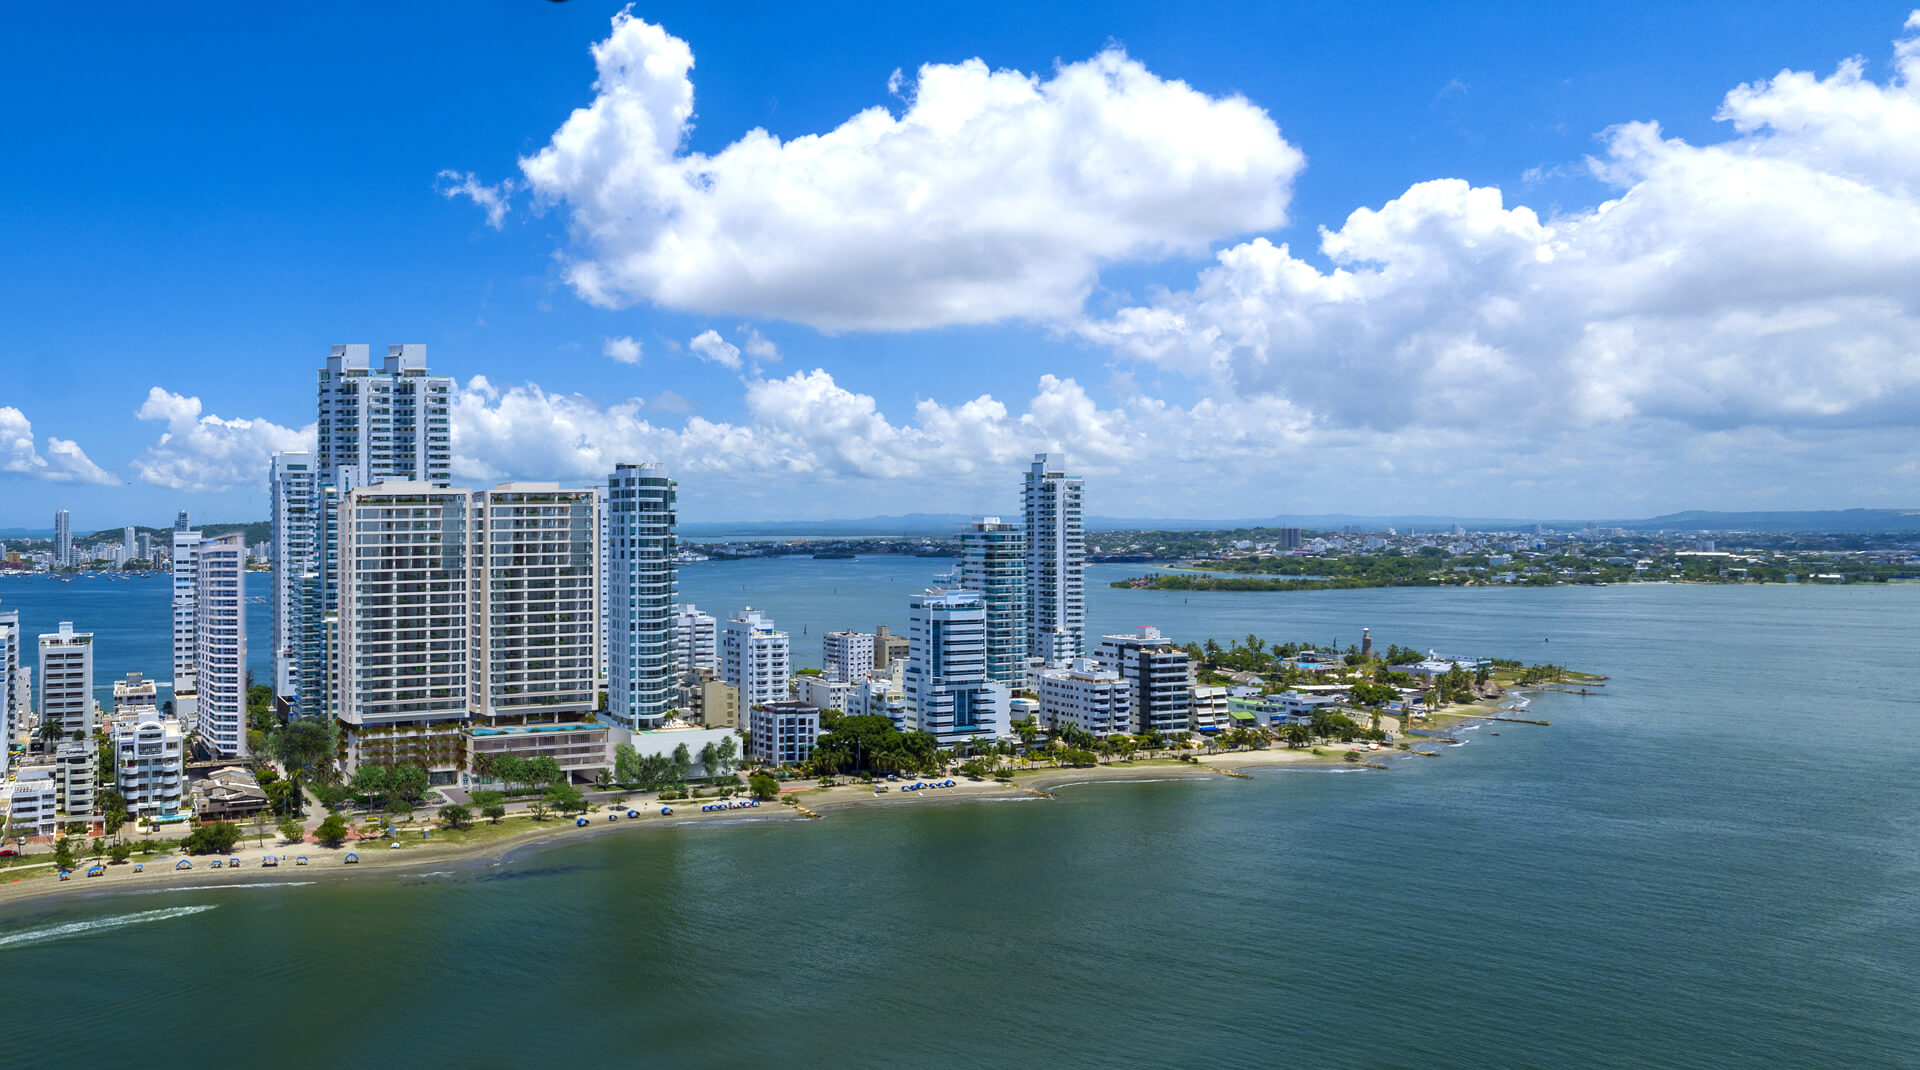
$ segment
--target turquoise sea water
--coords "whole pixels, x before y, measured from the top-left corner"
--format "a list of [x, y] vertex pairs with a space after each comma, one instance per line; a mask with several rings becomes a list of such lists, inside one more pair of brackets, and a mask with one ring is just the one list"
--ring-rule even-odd
[[[1052, 801], [894, 806], [801, 823], [757, 820], [609, 834], [522, 849], [503, 863], [301, 886], [84, 895], [0, 909], [0, 976], [32, 979], [32, 1021], [5, 1042], [9, 1066], [103, 1059], [183, 1066], [227, 1054], [308, 1065], [510, 1065], [566, 1059], [619, 1065], [940, 1066], [1914, 1066], [1920, 1040], [1913, 981], [1920, 969], [1920, 753], [1910, 669], [1920, 644], [1920, 588], [1663, 587], [1206, 594], [1110, 591], [1096, 583], [1088, 591], [1096, 630], [1156, 623], [1175, 636], [1353, 639], [1366, 624], [1380, 641], [1560, 661], [1611, 676], [1605, 697], [1540, 695], [1532, 708], [1553, 726], [1489, 725], [1435, 759], [1398, 759], [1389, 772], [1255, 771], [1255, 780], [1068, 786]], [[728, 564], [791, 588], [751, 595], [798, 635], [804, 604], [869, 562]], [[723, 610], [737, 571], [686, 579], [682, 595]], [[805, 625], [871, 627], [881, 607], [850, 602], [851, 613]], [[903, 591], [941, 563], [893, 561]]]

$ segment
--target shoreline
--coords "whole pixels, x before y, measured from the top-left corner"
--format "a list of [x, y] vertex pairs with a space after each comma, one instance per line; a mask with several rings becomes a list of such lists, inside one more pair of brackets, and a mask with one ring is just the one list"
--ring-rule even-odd
[[[50, 867], [13, 877], [11, 869], [0, 873], [0, 921], [24, 908], [61, 901], [241, 887], [301, 886], [366, 877], [406, 876], [395, 871], [445, 865], [497, 864], [529, 848], [623, 831], [681, 828], [704, 821], [732, 824], [742, 820], [800, 822], [816, 819], [774, 799], [751, 811], [698, 812], [698, 802], [678, 804], [672, 817], [659, 815], [660, 802], [631, 800], [611, 822], [605, 802], [596, 803], [584, 828], [569, 816], [536, 823], [525, 817], [509, 817], [500, 827], [478, 823], [468, 832], [485, 837], [472, 842], [451, 842], [450, 834], [436, 829], [435, 838], [409, 839], [409, 828], [396, 840], [350, 841], [336, 849], [309, 843], [240, 846], [220, 858], [241, 858], [241, 868], [208, 868], [215, 856], [192, 856], [192, 870], [174, 869], [181, 855], [159, 856], [143, 862], [144, 871], [135, 875], [131, 863], [107, 866], [103, 877], [84, 877], [92, 862], [77, 866], [69, 881], [56, 881]], [[1370, 761], [1413, 756], [1397, 749], [1373, 751], [1344, 744], [1325, 744], [1310, 750], [1289, 750], [1281, 746], [1200, 757], [1196, 763], [1160, 758], [1087, 767], [1047, 767], [1018, 773], [1012, 781], [955, 779], [955, 787], [901, 793], [897, 782], [883, 795], [857, 783], [794, 790], [784, 793], [820, 818], [854, 808], [893, 808], [932, 804], [1050, 798], [1054, 789], [1087, 784], [1206, 779], [1233, 775], [1243, 769], [1284, 768], [1359, 771], [1368, 767], [1329, 756], [1356, 749]], [[1448, 722], [1463, 725], [1497, 713], [1487, 706]], [[264, 868], [259, 861], [268, 854], [280, 858], [278, 867]], [[1416, 748], [1430, 741], [1408, 736], [1404, 741]], [[312, 860], [307, 867], [292, 864], [298, 854]], [[343, 862], [349, 852], [359, 855], [357, 865]], [[641, 811], [637, 819], [623, 816], [628, 808]]]

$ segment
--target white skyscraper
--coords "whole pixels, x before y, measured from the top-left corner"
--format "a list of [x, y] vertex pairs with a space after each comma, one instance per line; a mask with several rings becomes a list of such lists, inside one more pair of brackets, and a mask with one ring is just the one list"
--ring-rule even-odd
[[874, 671], [874, 634], [849, 631], [836, 631], [825, 634], [822, 641], [824, 675], [831, 680], [852, 683], [864, 682]]
[[198, 731], [201, 741], [219, 758], [247, 757], [247, 725], [246, 552], [243, 534], [236, 532], [201, 540], [196, 553], [194, 621], [194, 670], [198, 691]]
[[39, 640], [40, 717], [42, 726], [52, 723], [60, 725], [62, 739], [91, 737], [94, 727], [93, 670], [93, 634], [74, 631], [73, 623], [62, 621], [57, 632], [41, 634]]
[[183, 677], [190, 677], [194, 674], [195, 604], [197, 589], [198, 554], [202, 539], [201, 533], [176, 526], [172, 538], [172, 627], [173, 675], [177, 686]]
[[464, 752], [463, 726], [468, 709], [470, 612], [468, 560], [471, 494], [433, 487], [421, 482], [393, 482], [352, 489], [338, 504], [337, 640], [332, 644], [338, 718], [352, 767], [363, 761], [419, 763], [431, 772], [457, 770]]
[[[21, 679], [21, 631], [18, 611], [0, 609], [0, 751], [13, 742], [17, 733], [25, 726], [27, 713], [25, 689]], [[0, 778], [5, 774], [4, 757], [0, 757]]]
[[1026, 647], [1028, 655], [1058, 664], [1082, 654], [1084, 625], [1082, 480], [1066, 475], [1063, 459], [1053, 454], [1037, 454], [1024, 486], [1026, 597]]
[[285, 708], [305, 713], [299, 706], [299, 664], [302, 629], [301, 600], [315, 552], [315, 467], [312, 455], [300, 450], [272, 454], [269, 481], [269, 495], [271, 504], [273, 573], [270, 597], [273, 689]]
[[55, 568], [72, 566], [74, 555], [71, 532], [69, 511], [65, 509], [57, 509], [54, 515], [53, 564]]
[[619, 464], [608, 479], [605, 576], [608, 677], [608, 710], [614, 723], [631, 730], [659, 727], [672, 708], [675, 682], [674, 641], [678, 621], [674, 605], [677, 583], [675, 527], [675, 486], [662, 464]]
[[136, 557], [137, 541], [137, 536], [135, 527], [131, 525], [123, 526], [122, 552], [121, 563]]
[[990, 740], [1005, 730], [1007, 689], [988, 680], [986, 672], [986, 607], [980, 593], [967, 590], [932, 590], [909, 599], [909, 656], [902, 678], [909, 728], [932, 734], [943, 748], [965, 742]]
[[756, 705], [786, 700], [790, 665], [789, 635], [776, 629], [773, 620], [748, 607], [726, 623], [722, 637], [722, 679], [738, 689], [740, 707], [744, 712]]
[[1017, 525], [1002, 522], [999, 517], [975, 517], [961, 532], [961, 587], [981, 593], [986, 610], [987, 678], [1012, 687], [1024, 686], [1026, 657], [1026, 563], [1024, 534]]
[[390, 346], [382, 369], [374, 370], [370, 364], [369, 347], [363, 344], [333, 346], [325, 368], [319, 371], [316, 474], [320, 482], [341, 483], [341, 468], [355, 468], [359, 474], [353, 485], [388, 479], [424, 481], [445, 489], [450, 484], [450, 433], [449, 402], [452, 378], [427, 374], [425, 346], [414, 344]]
[[717, 618], [700, 611], [693, 603], [675, 604], [672, 618], [673, 656], [676, 672], [684, 677], [701, 668], [719, 669]]

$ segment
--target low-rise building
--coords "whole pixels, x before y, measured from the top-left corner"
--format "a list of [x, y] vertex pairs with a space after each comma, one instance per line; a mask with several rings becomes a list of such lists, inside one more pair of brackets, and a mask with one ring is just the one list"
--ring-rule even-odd
[[1134, 732], [1168, 734], [1190, 731], [1190, 657], [1152, 626], [1140, 626], [1133, 635], [1103, 635], [1097, 658], [1103, 667], [1124, 677], [1133, 688], [1132, 711]]
[[722, 771], [707, 769], [702, 759], [702, 751], [709, 745], [718, 748], [725, 739], [735, 739], [735, 764], [739, 762], [738, 741], [735, 731], [730, 728], [703, 728], [681, 723], [670, 722], [665, 728], [628, 733], [618, 733], [619, 741], [627, 743], [641, 756], [657, 755], [671, 758], [680, 746], [686, 746], [691, 769], [691, 777], [722, 775]]
[[58, 831], [58, 788], [51, 767], [21, 770], [18, 779], [9, 784], [0, 784], [0, 813], [4, 814], [9, 825], [17, 829], [29, 830], [33, 836], [54, 836]]
[[116, 788], [125, 800], [128, 814], [138, 817], [170, 817], [178, 814], [184, 801], [184, 732], [178, 720], [164, 717], [152, 706], [134, 710], [131, 719], [116, 722], [113, 734]]
[[1223, 686], [1193, 686], [1191, 690], [1191, 721], [1193, 730], [1205, 733], [1214, 733], [1231, 727], [1228, 711], [1228, 701], [1227, 688]]
[[867, 679], [864, 675], [857, 681], [829, 676], [801, 673], [793, 677], [793, 695], [796, 700], [823, 710], [832, 709], [850, 713], [850, 704], [854, 702], [854, 696]]
[[1071, 725], [1100, 737], [1126, 733], [1132, 729], [1132, 684], [1117, 672], [1102, 667], [1090, 659], [1076, 658], [1063, 667], [1039, 673], [1039, 713], [1041, 726], [1057, 731]]
[[157, 681], [145, 679], [141, 672], [127, 672], [126, 679], [113, 683], [113, 711], [116, 718], [124, 716], [130, 711], [139, 708], [158, 706]]
[[216, 770], [204, 778], [193, 781], [190, 790], [195, 814], [200, 821], [228, 820], [235, 821], [247, 819], [264, 811], [268, 804], [267, 796], [250, 770], [233, 765]]
[[466, 732], [467, 757], [459, 779], [463, 786], [490, 786], [495, 780], [484, 773], [489, 761], [504, 756], [532, 759], [547, 757], [554, 759], [562, 772], [571, 778], [586, 781], [595, 779], [599, 771], [610, 766], [609, 726], [597, 723], [568, 722], [545, 724], [521, 724], [503, 723], [492, 726], [472, 726]]
[[862, 681], [873, 672], [875, 664], [875, 638], [874, 634], [849, 631], [828, 632], [822, 639], [824, 675], [829, 679], [852, 683]]
[[750, 715], [749, 758], [756, 763], [778, 765], [799, 764], [809, 759], [819, 734], [819, 709], [794, 700], [753, 705]]
[[739, 725], [739, 693], [737, 688], [721, 679], [716, 669], [704, 666], [697, 668], [684, 679], [681, 688], [681, 706], [691, 718], [710, 728], [736, 729]]

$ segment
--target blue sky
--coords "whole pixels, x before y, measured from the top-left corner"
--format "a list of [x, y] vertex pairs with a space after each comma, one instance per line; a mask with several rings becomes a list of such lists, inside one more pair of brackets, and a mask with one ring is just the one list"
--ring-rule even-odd
[[[331, 342], [425, 342], [432, 366], [464, 384], [456, 445], [466, 483], [510, 476], [584, 482], [616, 460], [666, 459], [680, 478], [688, 520], [1010, 510], [1024, 454], [1062, 448], [1088, 478], [1095, 513], [1226, 518], [1292, 512], [1625, 516], [1688, 508], [1805, 508], [1920, 504], [1920, 285], [1920, 105], [1898, 58], [1920, 72], [1919, 25], [1901, 5], [1439, 5], [792, 6], [557, 4], [28, 9], [14, 14], [1, 70], [10, 147], [0, 186], [7, 284], [0, 288], [0, 526], [43, 527], [65, 505], [80, 529], [165, 521], [181, 506], [208, 520], [264, 517], [265, 450], [295, 443], [312, 418], [313, 375]], [[504, 206], [495, 226], [462, 185]], [[874, 107], [888, 114], [856, 133], [841, 126]], [[690, 85], [692, 115], [678, 128], [672, 110]]]

